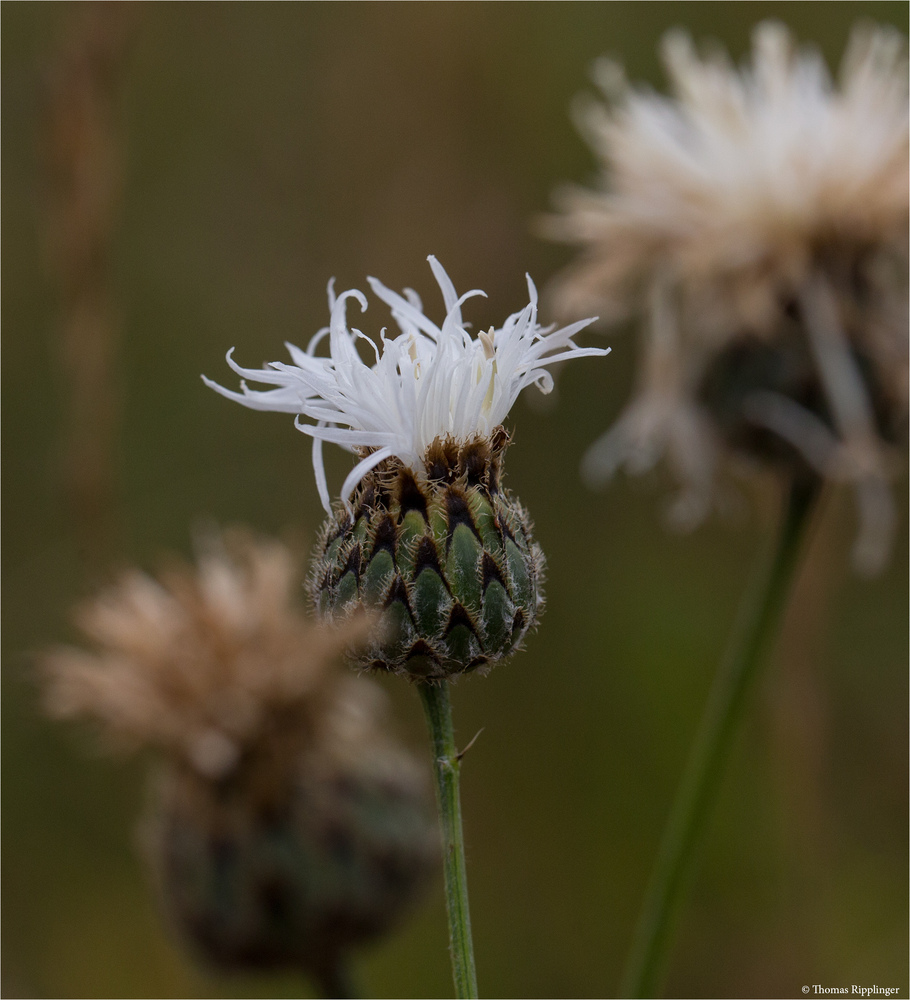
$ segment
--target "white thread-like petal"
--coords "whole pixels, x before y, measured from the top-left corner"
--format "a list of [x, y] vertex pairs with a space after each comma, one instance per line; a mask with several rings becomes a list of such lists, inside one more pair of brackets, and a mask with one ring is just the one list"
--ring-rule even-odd
[[[534, 383], [545, 393], [553, 386], [547, 366], [576, 357], [605, 356], [610, 349], [578, 348], [570, 338], [594, 321], [577, 322], [564, 329], [537, 325], [537, 291], [528, 276], [529, 305], [504, 322], [473, 339], [462, 319], [461, 306], [470, 297], [485, 294], [477, 289], [459, 296], [442, 266], [431, 256], [430, 264], [441, 290], [447, 314], [440, 328], [424, 314], [420, 298], [408, 288], [401, 296], [374, 278], [367, 278], [372, 291], [388, 306], [401, 332], [390, 337], [384, 327], [376, 341], [347, 325], [346, 302], [353, 297], [365, 313], [368, 301], [357, 289], [336, 295], [329, 284], [330, 325], [313, 336], [306, 351], [287, 343], [292, 363], [273, 362], [261, 370], [240, 368], [228, 353], [228, 363], [241, 377], [271, 385], [272, 389], [231, 391], [205, 378], [206, 384], [221, 394], [250, 408], [296, 413], [295, 426], [313, 438], [313, 463], [320, 500], [328, 510], [329, 499], [321, 448], [323, 442], [335, 443], [349, 450], [368, 449], [346, 479], [340, 495], [346, 501], [364, 475], [382, 461], [392, 456], [418, 470], [431, 443], [448, 435], [460, 441], [489, 435], [503, 422], [521, 390]], [[360, 339], [369, 341], [373, 356], [371, 365], [362, 359], [356, 344]], [[329, 356], [316, 354], [328, 338]]]

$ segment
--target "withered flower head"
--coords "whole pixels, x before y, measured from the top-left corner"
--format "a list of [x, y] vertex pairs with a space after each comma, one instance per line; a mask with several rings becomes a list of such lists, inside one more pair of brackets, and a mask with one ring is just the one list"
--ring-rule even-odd
[[594, 309], [609, 318], [645, 313], [645, 358], [639, 394], [614, 427], [592, 447], [585, 464], [590, 478], [601, 481], [623, 464], [646, 469], [665, 453], [685, 487], [678, 513], [697, 521], [710, 506], [721, 442], [763, 459], [802, 463], [826, 477], [850, 482], [856, 490], [862, 526], [855, 555], [868, 569], [882, 560], [895, 519], [887, 484], [888, 444], [905, 419], [907, 392], [908, 107], [905, 44], [897, 32], [867, 25], [854, 30], [835, 85], [817, 51], [797, 48], [783, 25], [763, 22], [755, 31], [751, 62], [738, 70], [720, 50], [701, 57], [683, 33], [668, 34], [662, 51], [674, 96], [628, 86], [619, 67], [602, 60], [595, 72], [608, 104], [590, 103], [580, 111], [580, 123], [600, 162], [601, 174], [596, 190], [569, 189], [557, 196], [561, 214], [547, 221], [549, 235], [581, 247], [581, 255], [555, 283], [556, 304], [567, 315]]
[[195, 568], [173, 568], [156, 579], [138, 570], [126, 572], [118, 582], [75, 610], [76, 623], [97, 649], [92, 652], [65, 646], [43, 657], [47, 708], [57, 717], [93, 716], [116, 741], [126, 746], [154, 745], [180, 758], [208, 779], [225, 778], [240, 762], [245, 753], [292, 730], [297, 741], [307, 739], [322, 723], [326, 703], [338, 679], [332, 669], [346, 648], [364, 639], [368, 625], [365, 619], [334, 630], [314, 623], [299, 611], [299, 567], [289, 548], [239, 532], [209, 538]]
[[78, 623], [97, 649], [92, 653], [65, 647], [46, 654], [42, 664], [48, 710], [57, 717], [93, 717], [121, 747], [154, 746], [164, 752], [143, 827], [143, 840], [165, 910], [196, 949], [210, 961], [225, 967], [298, 967], [329, 983], [341, 952], [394, 924], [426, 885], [438, 860], [438, 841], [426, 773], [387, 733], [383, 694], [373, 683], [350, 674], [336, 663], [349, 646], [363, 644], [372, 622], [362, 615], [331, 628], [313, 623], [297, 609], [301, 590], [295, 558], [284, 545], [235, 533], [212, 537], [196, 568], [173, 569], [157, 580], [135, 570], [78, 610]]

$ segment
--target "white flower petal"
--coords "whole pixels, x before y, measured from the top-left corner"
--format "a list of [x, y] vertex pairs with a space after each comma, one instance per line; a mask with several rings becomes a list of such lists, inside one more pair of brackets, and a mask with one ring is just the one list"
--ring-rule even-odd
[[[414, 469], [420, 469], [428, 448], [436, 439], [450, 436], [460, 441], [489, 435], [502, 423], [521, 390], [534, 383], [545, 393], [553, 386], [548, 366], [574, 357], [605, 356], [610, 349], [578, 348], [570, 338], [594, 320], [587, 320], [562, 329], [537, 326], [537, 291], [528, 276], [529, 305], [508, 318], [502, 328], [492, 328], [475, 340], [462, 320], [461, 306], [468, 297], [485, 294], [478, 289], [459, 296], [439, 262], [431, 256], [429, 262], [442, 292], [447, 315], [441, 328], [425, 316], [420, 299], [411, 289], [400, 295], [373, 278], [367, 278], [372, 290], [390, 309], [401, 333], [390, 337], [383, 328], [377, 342], [347, 325], [346, 301], [354, 297], [364, 312], [368, 301], [354, 289], [337, 296], [329, 283], [330, 326], [316, 333], [305, 352], [287, 343], [293, 364], [275, 362], [260, 370], [240, 368], [228, 354], [228, 363], [242, 377], [275, 386], [270, 390], [233, 392], [205, 379], [206, 384], [225, 396], [252, 408], [296, 413], [295, 426], [313, 438], [313, 464], [320, 498], [326, 509], [330, 507], [321, 447], [326, 440], [351, 450], [369, 449], [345, 480], [341, 493], [345, 502], [365, 474], [392, 455]], [[356, 347], [359, 339], [368, 340], [373, 352], [373, 364], [363, 361]], [[315, 349], [328, 335], [330, 356], [318, 356]]]

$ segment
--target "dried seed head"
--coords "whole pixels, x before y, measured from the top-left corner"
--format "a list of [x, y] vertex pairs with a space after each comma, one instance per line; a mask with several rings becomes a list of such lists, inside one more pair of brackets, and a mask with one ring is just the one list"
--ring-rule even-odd
[[630, 407], [586, 456], [586, 473], [599, 482], [624, 463], [638, 470], [665, 454], [685, 487], [681, 507], [694, 521], [708, 512], [723, 444], [854, 485], [862, 526], [854, 555], [866, 569], [881, 563], [895, 522], [888, 488], [889, 440], [907, 418], [907, 352], [908, 114], [905, 45], [892, 30], [862, 26], [854, 30], [836, 86], [815, 50], [798, 51], [784, 26], [764, 22], [755, 31], [751, 64], [737, 70], [722, 51], [699, 57], [688, 37], [674, 32], [665, 41], [664, 58], [675, 95], [666, 97], [627, 84], [615, 70], [600, 75], [607, 104], [587, 104], [580, 122], [602, 166], [600, 190], [569, 189], [560, 195], [561, 214], [547, 221], [550, 235], [581, 247], [580, 257], [555, 283], [557, 305], [567, 316], [594, 309], [613, 319], [640, 312], [645, 316], [643, 386]]
[[427, 774], [386, 732], [383, 693], [368, 680], [353, 677], [337, 663], [345, 649], [362, 643], [372, 624], [363, 614], [332, 627], [313, 623], [295, 606], [299, 590], [295, 559], [283, 545], [236, 533], [213, 538], [196, 569], [180, 568], [157, 580], [135, 571], [79, 610], [79, 624], [98, 649], [93, 653], [62, 648], [45, 655], [42, 664], [48, 710], [59, 717], [92, 716], [124, 748], [151, 745], [163, 751], [163, 773], [155, 788], [143, 839], [165, 909], [201, 955], [224, 967], [292, 966], [319, 973], [347, 946], [376, 935], [400, 918], [427, 882], [437, 860], [438, 841]]
[[348, 622], [343, 629], [328, 629], [308, 619], [298, 606], [298, 562], [285, 546], [237, 531], [206, 539], [196, 568], [175, 567], [157, 579], [134, 569], [115, 584], [77, 609], [76, 623], [97, 649], [91, 652], [66, 646], [42, 656], [46, 706], [54, 716], [97, 718], [106, 735], [125, 748], [151, 744], [183, 759], [208, 779], [223, 779], [265, 741], [303, 742], [321, 725], [325, 701], [336, 681], [335, 665], [347, 647], [364, 639], [369, 622]]

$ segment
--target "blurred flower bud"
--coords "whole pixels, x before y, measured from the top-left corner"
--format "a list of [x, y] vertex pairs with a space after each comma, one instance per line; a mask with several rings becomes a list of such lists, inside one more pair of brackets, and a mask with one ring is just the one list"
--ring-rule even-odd
[[431, 812], [425, 773], [410, 756], [389, 741], [377, 724], [377, 699], [382, 693], [367, 680], [351, 678], [341, 685], [320, 740], [281, 761], [282, 780], [276, 782], [275, 763], [268, 754], [248, 756], [243, 765], [222, 781], [205, 780], [196, 769], [173, 761], [157, 777], [143, 831], [143, 844], [166, 912], [200, 955], [225, 968], [305, 968], [321, 982], [330, 981], [339, 958], [347, 948], [372, 939], [393, 927], [426, 886], [438, 863], [438, 832]]

